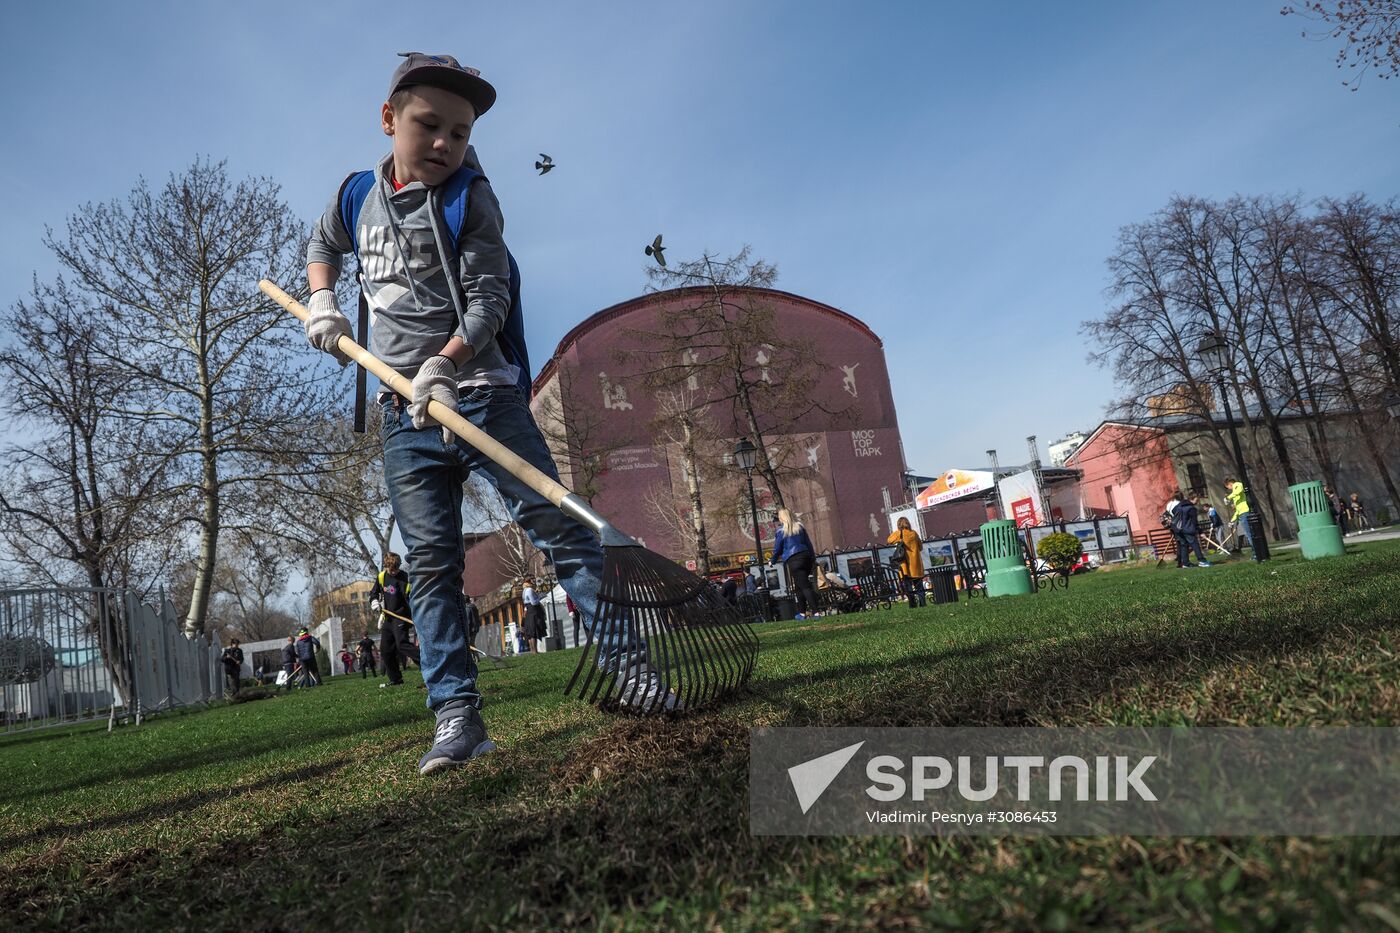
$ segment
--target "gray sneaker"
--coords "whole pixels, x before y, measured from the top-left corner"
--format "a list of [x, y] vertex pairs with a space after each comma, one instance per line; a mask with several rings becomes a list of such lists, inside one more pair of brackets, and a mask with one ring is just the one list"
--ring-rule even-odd
[[489, 738], [478, 711], [473, 707], [462, 704], [450, 704], [437, 712], [433, 747], [420, 760], [418, 766], [421, 774], [426, 775], [440, 770], [462, 766], [474, 759], [495, 750], [496, 746]]
[[678, 696], [672, 690], [666, 689], [662, 678], [644, 663], [629, 669], [619, 689], [619, 703], [623, 708], [639, 712], [649, 713], [677, 711], [683, 707]]

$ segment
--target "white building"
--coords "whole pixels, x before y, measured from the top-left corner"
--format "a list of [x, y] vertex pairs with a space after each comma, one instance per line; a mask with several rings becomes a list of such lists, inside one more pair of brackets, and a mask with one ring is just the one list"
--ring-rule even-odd
[[1053, 442], [1048, 445], [1048, 454], [1051, 465], [1058, 467], [1063, 467], [1067, 458], [1087, 439], [1088, 435], [1082, 432], [1076, 431], [1068, 433], [1065, 437]]

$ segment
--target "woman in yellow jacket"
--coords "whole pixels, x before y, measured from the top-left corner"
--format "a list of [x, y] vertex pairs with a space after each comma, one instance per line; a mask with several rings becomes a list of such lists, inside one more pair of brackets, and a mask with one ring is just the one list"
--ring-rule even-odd
[[896, 530], [887, 538], [887, 543], [901, 546], [904, 550], [904, 559], [900, 569], [901, 581], [911, 608], [926, 605], [926, 598], [924, 586], [922, 554], [921, 550], [923, 542], [919, 535], [913, 530], [907, 517], [902, 517], [898, 520]]

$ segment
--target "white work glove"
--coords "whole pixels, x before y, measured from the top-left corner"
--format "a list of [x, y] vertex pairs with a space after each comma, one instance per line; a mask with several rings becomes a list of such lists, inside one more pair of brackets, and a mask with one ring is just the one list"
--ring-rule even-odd
[[370, 601], [370, 605], [371, 611], [377, 613], [381, 611], [381, 602], [376, 599]]
[[[435, 400], [456, 411], [458, 400], [458, 390], [456, 378], [457, 365], [445, 356], [435, 355], [423, 363], [412, 382], [412, 396], [408, 409], [414, 428], [422, 429], [440, 424], [427, 413], [429, 400]], [[447, 428], [442, 427], [443, 444], [451, 444], [453, 435]]]
[[334, 356], [343, 367], [351, 360], [338, 349], [338, 339], [342, 336], [354, 338], [350, 320], [340, 311], [333, 288], [324, 288], [314, 291], [306, 305], [310, 314], [305, 326], [309, 343], [314, 347]]

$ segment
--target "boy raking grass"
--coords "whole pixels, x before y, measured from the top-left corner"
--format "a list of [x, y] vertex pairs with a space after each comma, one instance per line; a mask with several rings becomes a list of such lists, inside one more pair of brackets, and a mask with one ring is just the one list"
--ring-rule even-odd
[[[462, 765], [495, 748], [481, 718], [476, 665], [469, 647], [463, 594], [462, 485], [473, 471], [481, 470], [535, 546], [551, 554], [559, 581], [587, 620], [595, 617], [604, 558], [594, 534], [521, 481], [440, 426], [427, 412], [430, 399], [449, 406], [551, 478], [559, 476], [527, 406], [528, 362], [517, 342], [500, 338], [519, 323], [510, 294], [511, 262], [503, 240], [501, 210], [468, 142], [474, 126], [496, 101], [495, 88], [454, 58], [414, 52], [394, 71], [380, 115], [382, 131], [392, 139], [392, 150], [374, 167], [372, 183], [350, 218], [344, 210], [347, 180], [313, 229], [307, 253], [310, 315], [305, 329], [312, 345], [345, 360], [335, 344], [352, 329], [333, 291], [346, 253], [357, 253], [361, 288], [373, 315], [372, 351], [413, 385], [410, 398], [381, 387], [385, 477], [394, 513], [405, 543], [428, 705], [437, 717], [433, 745], [418, 763], [422, 774]], [[621, 673], [621, 703], [647, 709], [675, 705], [635, 639], [602, 637], [599, 662]], [[454, 180], [470, 193], [456, 244], [443, 221], [443, 192]]]

